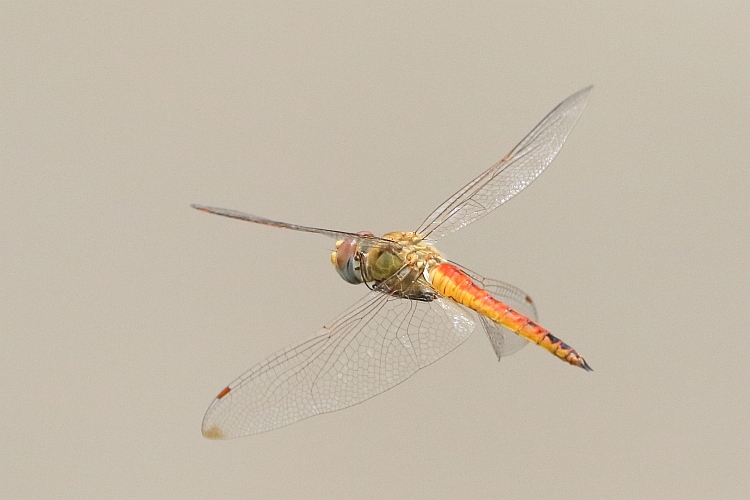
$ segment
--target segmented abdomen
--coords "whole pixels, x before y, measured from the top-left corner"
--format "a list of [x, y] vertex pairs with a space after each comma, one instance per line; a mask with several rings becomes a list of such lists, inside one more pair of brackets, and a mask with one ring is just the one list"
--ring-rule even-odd
[[502, 302], [498, 301], [489, 293], [480, 287], [465, 273], [452, 264], [444, 263], [430, 269], [429, 274], [432, 285], [439, 293], [463, 305], [472, 309], [534, 343], [542, 347], [566, 362], [590, 371], [592, 370], [585, 360], [573, 348], [554, 336], [547, 330]]

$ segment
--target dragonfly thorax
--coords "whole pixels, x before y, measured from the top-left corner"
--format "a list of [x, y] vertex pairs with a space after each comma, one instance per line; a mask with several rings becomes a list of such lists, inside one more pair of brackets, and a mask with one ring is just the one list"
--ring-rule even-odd
[[[424, 243], [422, 237], [416, 233], [410, 232], [392, 232], [384, 235], [381, 241], [364, 243], [356, 238], [350, 238], [338, 241], [336, 245], [336, 250], [331, 257], [332, 263], [341, 277], [346, 281], [353, 284], [359, 284], [365, 282], [381, 283], [397, 276], [402, 277], [396, 281], [412, 282], [424, 274], [429, 267], [439, 264], [445, 261], [441, 254], [431, 246]], [[372, 233], [357, 233], [364, 236], [371, 236]]]

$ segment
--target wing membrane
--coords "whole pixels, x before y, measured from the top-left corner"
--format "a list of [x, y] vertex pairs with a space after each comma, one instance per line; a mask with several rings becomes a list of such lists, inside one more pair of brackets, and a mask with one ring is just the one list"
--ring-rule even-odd
[[[476, 283], [481, 285], [484, 289], [492, 294], [495, 298], [511, 307], [528, 318], [537, 321], [538, 317], [536, 307], [529, 295], [517, 287], [508, 283], [484, 277], [459, 265]], [[514, 353], [529, 344], [528, 340], [518, 335], [513, 331], [490, 320], [479, 313], [480, 320], [491, 344], [499, 360]]]
[[423, 302], [397, 298], [377, 292], [371, 292], [330, 324], [298, 343], [279, 351], [249, 370], [233, 382], [213, 401], [205, 416], [202, 429], [205, 436], [211, 438], [232, 438], [269, 431], [318, 414], [335, 411], [354, 405], [393, 387], [454, 349], [464, 341], [474, 329], [475, 323], [466, 309], [446, 299]]
[[230, 209], [211, 207], [196, 204], [192, 204], [191, 207], [204, 212], [269, 226], [319, 234], [331, 237], [340, 240], [340, 239], [353, 238], [362, 243], [372, 243], [376, 242], [387, 243], [393, 246], [393, 242], [372, 236], [364, 236], [360, 234], [305, 226], [276, 221], [253, 215]]
[[568, 135], [580, 117], [589, 99], [592, 87], [589, 86], [568, 97], [554, 109], [510, 152], [501, 160], [462, 188], [431, 213], [417, 231], [427, 239], [434, 241], [469, 224], [486, 215], [516, 195], [536, 179], [553, 160], [560, 150]]

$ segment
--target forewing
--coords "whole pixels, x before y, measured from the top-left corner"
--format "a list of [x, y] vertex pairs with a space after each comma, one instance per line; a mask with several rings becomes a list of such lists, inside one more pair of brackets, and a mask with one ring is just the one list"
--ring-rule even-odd
[[229, 385], [212, 403], [204, 418], [202, 429], [204, 436], [211, 438], [232, 438], [265, 432], [322, 413], [337, 411], [364, 401], [402, 382], [420, 369], [439, 359], [462, 343], [474, 329], [475, 323], [466, 309], [446, 299], [423, 302], [397, 298], [377, 292], [371, 292], [330, 324], [298, 343], [279, 351], [251, 369]]
[[[506, 304], [530, 319], [537, 321], [538, 317], [535, 305], [529, 295], [513, 285], [500, 281], [483, 277], [474, 272], [462, 267], [462, 268], [470, 277], [498, 300]], [[516, 352], [527, 345], [529, 341], [509, 329], [490, 320], [482, 314], [478, 315], [491, 344], [499, 360]]]
[[269, 226], [319, 234], [331, 237], [339, 240], [350, 238], [356, 239], [360, 243], [366, 245], [370, 245], [377, 242], [394, 245], [393, 242], [372, 236], [365, 236], [360, 234], [305, 226], [277, 221], [272, 220], [238, 211], [229, 209], [192, 204], [191, 207], [204, 212], [222, 216]]
[[437, 208], [423, 223], [417, 231], [427, 239], [434, 241], [463, 227], [486, 215], [516, 195], [536, 179], [553, 160], [562, 147], [569, 133], [582, 114], [593, 88], [589, 86], [570, 96], [549, 113], [515, 148], [496, 164], [466, 185]]

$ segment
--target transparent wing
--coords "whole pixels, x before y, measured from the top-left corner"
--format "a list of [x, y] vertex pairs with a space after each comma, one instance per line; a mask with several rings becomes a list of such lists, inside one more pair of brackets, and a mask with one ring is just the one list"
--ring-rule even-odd
[[331, 237], [337, 239], [353, 238], [364, 244], [371, 244], [377, 242], [395, 245], [391, 241], [372, 236], [366, 236], [361, 234], [332, 230], [316, 228], [276, 221], [253, 215], [230, 209], [211, 207], [196, 204], [192, 204], [191, 207], [204, 212], [269, 226], [319, 234]]
[[[465, 272], [477, 283], [481, 285], [484, 289], [492, 294], [495, 298], [511, 307], [528, 318], [536, 322], [538, 318], [535, 305], [529, 295], [513, 285], [500, 281], [484, 277], [459, 265], [459, 267]], [[514, 353], [529, 344], [529, 341], [510, 330], [498, 324], [479, 314], [480, 320], [491, 344], [499, 360]]]
[[220, 393], [207, 410], [202, 427], [203, 434], [209, 438], [232, 438], [269, 431], [321, 413], [332, 412], [357, 404], [399, 384], [419, 370], [442, 357], [466, 340], [476, 325], [468, 310], [446, 299], [423, 302], [397, 298], [377, 292], [371, 292], [330, 324], [299, 343], [283, 349], [249, 370]]
[[593, 87], [589, 86], [570, 96], [549, 113], [515, 148], [496, 164], [466, 185], [437, 208], [422, 224], [417, 232], [427, 239], [434, 241], [469, 224], [486, 215], [516, 195], [536, 179], [553, 160], [560, 150], [568, 135], [580, 117], [590, 96]]

